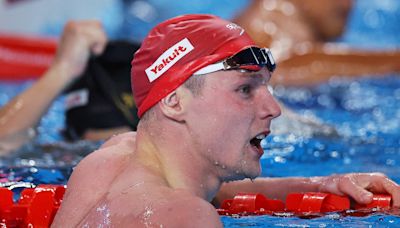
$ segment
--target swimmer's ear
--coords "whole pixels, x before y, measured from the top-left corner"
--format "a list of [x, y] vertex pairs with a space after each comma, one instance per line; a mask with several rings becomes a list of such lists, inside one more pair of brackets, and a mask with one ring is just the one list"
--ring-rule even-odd
[[160, 108], [163, 114], [171, 119], [173, 119], [177, 121], [182, 121], [182, 117], [183, 111], [181, 99], [180, 94], [175, 90], [162, 99], [159, 103]]

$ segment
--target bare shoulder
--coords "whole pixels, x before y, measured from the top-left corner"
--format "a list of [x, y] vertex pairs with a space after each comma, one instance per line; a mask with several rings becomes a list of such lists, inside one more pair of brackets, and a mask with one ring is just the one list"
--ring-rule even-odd
[[99, 202], [81, 221], [77, 226], [98, 227], [106, 224], [115, 227], [188, 227], [201, 228], [205, 227], [216, 228], [223, 227], [220, 219], [214, 207], [206, 201], [196, 197], [182, 197], [180, 196], [168, 199], [163, 197], [159, 198], [157, 195], [149, 194], [144, 199], [138, 193], [136, 197], [132, 197], [128, 200], [125, 195], [123, 201], [119, 200], [115, 200]]
[[[191, 199], [185, 198], [178, 200], [172, 205], [175, 209], [173, 213], [169, 213], [170, 216], [177, 216], [181, 218], [177, 222], [179, 227], [223, 227], [219, 216], [215, 208], [208, 202], [202, 199], [196, 197]], [[172, 207], [168, 207], [167, 210], [171, 208]], [[163, 207], [162, 210], [166, 210]]]
[[134, 151], [136, 133], [129, 132], [116, 136], [105, 142], [103, 146], [86, 157], [75, 167], [71, 176], [67, 184], [67, 190], [60, 209], [55, 218], [55, 224], [69, 224], [74, 227], [104, 195], [109, 187], [113, 182], [115, 178], [128, 161], [127, 156]]
[[124, 133], [116, 135], [112, 137], [103, 144], [100, 148], [104, 148], [112, 146], [119, 144], [134, 144], [136, 141], [136, 132], [131, 131], [131, 132]]
[[[111, 171], [118, 171], [115, 169], [120, 169], [127, 160], [126, 157], [134, 151], [136, 139], [136, 132], [129, 132], [127, 133], [121, 134], [113, 137], [107, 141], [97, 150], [90, 154], [86, 157], [75, 167], [71, 177], [68, 183], [68, 187], [73, 187], [76, 178], [80, 179], [79, 180], [79, 185], [83, 184], [80, 178], [88, 176], [92, 179], [92, 175], [96, 175], [97, 179], [101, 177], [97, 176], [102, 173], [106, 173], [106, 177], [110, 177]], [[89, 182], [83, 182], [84, 183], [91, 183], [93, 181], [87, 180]], [[107, 179], [102, 179], [103, 184]]]
[[149, 221], [153, 224], [159, 225], [165, 227], [223, 227], [219, 216], [214, 207], [208, 202], [198, 197], [179, 195], [165, 203], [160, 204], [154, 208], [153, 212], [153, 216]]

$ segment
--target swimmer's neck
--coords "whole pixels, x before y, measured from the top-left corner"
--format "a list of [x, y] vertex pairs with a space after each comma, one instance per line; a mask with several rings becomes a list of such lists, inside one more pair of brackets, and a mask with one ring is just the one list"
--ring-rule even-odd
[[145, 167], [165, 182], [166, 187], [188, 191], [188, 192], [208, 201], [212, 200], [221, 186], [222, 182], [215, 172], [209, 172], [215, 167], [210, 167], [209, 163], [195, 151], [189, 142], [189, 138], [187, 138], [181, 134], [177, 134], [172, 130], [167, 134], [161, 133], [154, 137], [154, 134], [146, 130], [138, 130], [137, 135], [135, 154], [132, 158], [132, 164], [138, 164]]

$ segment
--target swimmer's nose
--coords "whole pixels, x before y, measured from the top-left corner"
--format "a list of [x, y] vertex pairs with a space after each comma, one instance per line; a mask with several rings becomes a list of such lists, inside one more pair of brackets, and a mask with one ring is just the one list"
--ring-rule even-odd
[[281, 112], [280, 106], [269, 90], [267, 89], [268, 90], [262, 93], [264, 95], [260, 96], [261, 101], [260, 102], [259, 114], [262, 119], [268, 118], [272, 119], [277, 117], [280, 116]]

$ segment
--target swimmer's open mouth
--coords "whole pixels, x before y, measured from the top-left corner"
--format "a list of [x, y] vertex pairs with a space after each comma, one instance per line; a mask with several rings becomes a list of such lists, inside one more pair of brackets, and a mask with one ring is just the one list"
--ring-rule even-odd
[[257, 147], [258, 149], [262, 149], [260, 144], [263, 139], [267, 137], [266, 136], [269, 134], [265, 133], [261, 133], [259, 134], [250, 140], [250, 144], [253, 146]]

